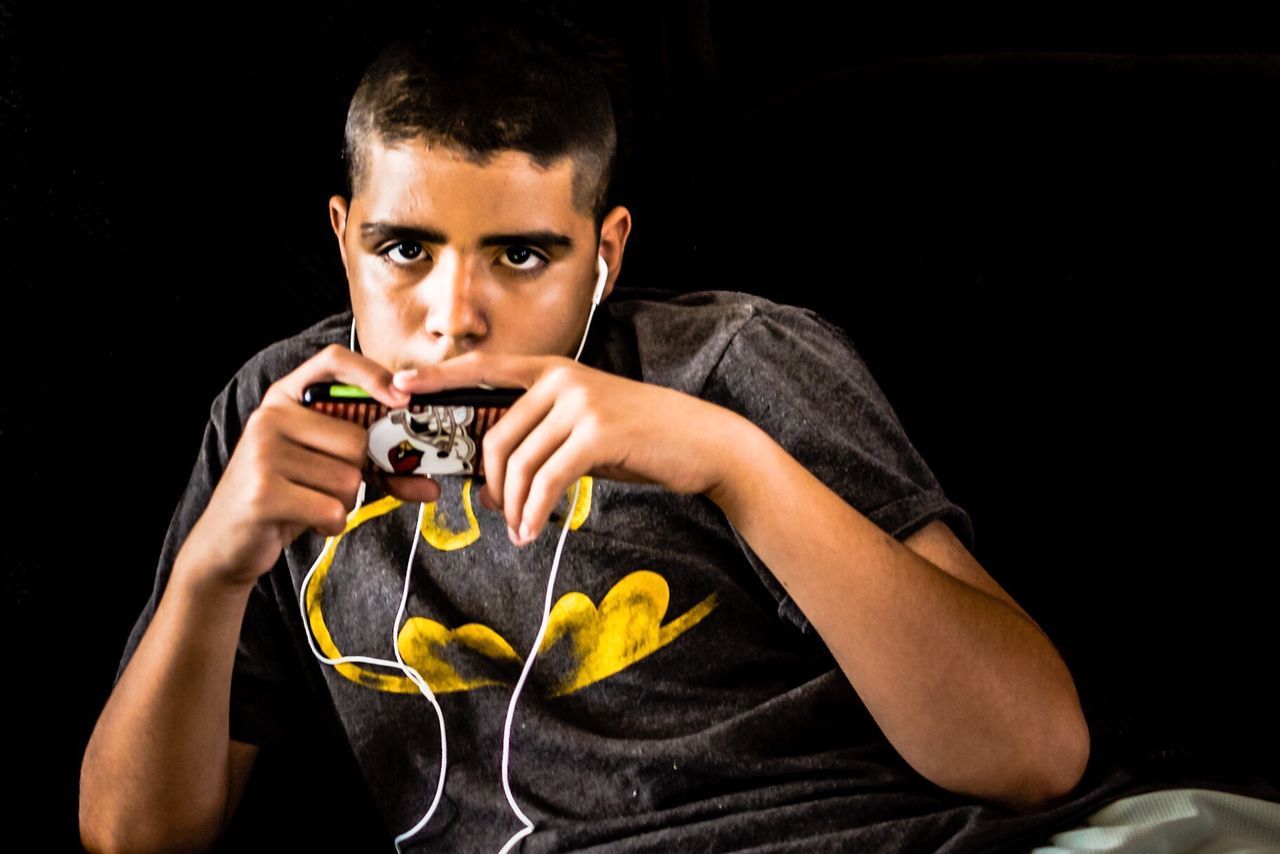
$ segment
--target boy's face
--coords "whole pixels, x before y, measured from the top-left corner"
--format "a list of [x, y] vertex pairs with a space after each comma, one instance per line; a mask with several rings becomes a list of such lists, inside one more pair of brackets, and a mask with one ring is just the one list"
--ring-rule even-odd
[[574, 356], [584, 331], [597, 275], [596, 256], [602, 253], [610, 268], [604, 296], [612, 292], [631, 219], [624, 207], [613, 208], [597, 236], [592, 219], [576, 211], [572, 203], [573, 162], [566, 157], [544, 172], [522, 151], [497, 152], [486, 166], [475, 166], [451, 151], [416, 141], [385, 147], [375, 140], [369, 152], [366, 187], [348, 203], [341, 195], [330, 198], [330, 214], [347, 272], [360, 352], [392, 371], [434, 363], [477, 349], [490, 353]]

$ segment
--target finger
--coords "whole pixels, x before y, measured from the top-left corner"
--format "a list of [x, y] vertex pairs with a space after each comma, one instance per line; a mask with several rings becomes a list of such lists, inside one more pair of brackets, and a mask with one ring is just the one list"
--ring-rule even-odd
[[497, 422], [487, 430], [482, 440], [482, 448], [487, 490], [496, 510], [501, 510], [505, 505], [505, 479], [509, 456], [520, 444], [548, 415], [556, 403], [555, 390], [550, 383], [544, 382], [536, 385], [519, 397]]
[[367, 479], [381, 491], [405, 501], [429, 503], [438, 499], [441, 489], [438, 481], [424, 475], [396, 475], [388, 473], [376, 466], [370, 466], [365, 472]]
[[519, 537], [521, 522], [529, 518], [525, 510], [525, 501], [535, 477], [546, 462], [568, 438], [573, 428], [572, 423], [554, 411], [541, 421], [521, 442], [507, 460], [502, 509], [508, 525]]
[[403, 501], [415, 503], [429, 503], [435, 501], [439, 498], [441, 491], [439, 483], [430, 477], [419, 475], [385, 475], [384, 480], [387, 485], [387, 491]]
[[574, 363], [566, 357], [487, 353], [480, 351], [471, 351], [465, 355], [395, 373], [392, 388], [413, 393], [428, 393], [445, 389], [485, 385], [497, 388], [531, 388], [547, 371]]
[[296, 485], [327, 494], [342, 501], [348, 513], [354, 508], [364, 475], [358, 467], [324, 454], [296, 446], [286, 444], [280, 448], [271, 450], [275, 472]]
[[301, 365], [271, 385], [264, 395], [263, 401], [285, 399], [295, 402], [301, 401], [305, 389], [311, 384], [334, 381], [357, 386], [379, 401], [392, 408], [408, 406], [408, 394], [392, 385], [392, 373], [378, 363], [339, 344], [331, 344], [314, 355]]
[[522, 522], [528, 529], [528, 542], [537, 539], [552, 511], [576, 480], [590, 469], [590, 455], [592, 450], [584, 440], [574, 437], [573, 432], [541, 466], [529, 487], [528, 495], [524, 503]]
[[336, 536], [345, 530], [349, 510], [342, 501], [329, 494], [280, 478], [279, 482], [265, 493], [271, 496], [269, 503], [254, 510], [259, 521], [292, 526], [299, 524], [315, 530], [322, 536]]
[[278, 399], [273, 403], [261, 406], [250, 415], [251, 420], [265, 422], [263, 426], [271, 436], [283, 438], [286, 444], [309, 449], [336, 458], [356, 467], [362, 467], [367, 463], [368, 445], [368, 430], [361, 425], [315, 411], [298, 403]]

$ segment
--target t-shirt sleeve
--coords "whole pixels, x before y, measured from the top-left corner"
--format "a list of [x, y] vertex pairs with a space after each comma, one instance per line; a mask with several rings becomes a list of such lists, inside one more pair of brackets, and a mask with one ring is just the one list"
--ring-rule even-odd
[[[942, 519], [971, 552], [974, 547], [974, 531], [969, 513], [949, 499], [931, 470], [908, 438], [899, 419], [845, 332], [807, 308], [779, 305], [770, 310], [756, 309], [732, 338], [707, 380], [701, 397], [740, 413], [762, 428], [811, 473], [880, 528], [901, 541], [933, 519]], [[764, 584], [779, 603], [779, 615], [805, 633], [813, 631], [808, 620], [765, 565], [735, 529], [734, 534]], [[794, 528], [801, 536], [806, 530], [802, 507], [784, 510], [797, 514]]]
[[[235, 655], [230, 695], [229, 735], [233, 739], [256, 744], [277, 743], [285, 739], [289, 710], [301, 683], [295, 660], [287, 643], [271, 576], [288, 571], [282, 556], [278, 565], [259, 579], [248, 599]], [[235, 379], [212, 403], [198, 454], [186, 486], [171, 517], [158, 562], [153, 591], [129, 635], [112, 685], [118, 683], [153, 617], [167, 585], [177, 554], [206, 508], [240, 434], [240, 418], [236, 408]]]

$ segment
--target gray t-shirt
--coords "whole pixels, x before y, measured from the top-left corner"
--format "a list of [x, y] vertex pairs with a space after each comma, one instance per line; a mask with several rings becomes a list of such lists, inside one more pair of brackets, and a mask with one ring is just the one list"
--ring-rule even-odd
[[[518, 702], [511, 734], [510, 778], [514, 796], [537, 827], [516, 851], [727, 850], [771, 841], [818, 849], [956, 850], [977, 818], [1009, 814], [941, 790], [918, 775], [889, 744], [821, 639], [769, 571], [709, 499], [645, 485], [584, 478], [555, 581], [551, 622]], [[569, 507], [570, 488], [536, 542], [519, 550], [509, 542], [502, 516], [481, 506], [470, 479], [449, 477], [415, 533], [420, 508], [369, 488], [360, 511], [333, 543], [309, 530], [289, 546], [251, 594], [235, 659], [230, 716], [231, 737], [263, 745], [289, 739], [297, 711], [332, 714], [348, 740], [374, 803], [392, 836], [413, 827], [431, 806], [441, 765], [436, 711], [408, 677], [391, 668], [365, 664], [324, 665], [313, 656], [301, 618], [298, 590], [314, 565], [307, 595], [309, 627], [322, 654], [395, 659], [391, 639], [414, 535], [419, 537], [399, 644], [402, 657], [429, 681], [444, 713], [448, 755], [445, 792], [434, 816], [402, 850], [497, 851], [522, 826], [504, 797], [501, 773], [503, 729], [510, 697], [540, 626], [555, 547]], [[972, 550], [975, 536], [968, 513], [947, 498], [844, 332], [812, 311], [729, 290], [688, 293], [634, 288], [618, 291], [597, 310], [582, 363], [623, 376], [676, 389], [744, 414], [853, 507], [899, 540], [938, 517]], [[269, 385], [330, 343], [349, 344], [351, 313], [347, 310], [267, 347], [246, 362], [214, 401], [198, 459], [165, 538], [153, 593], [126, 644], [118, 678], [155, 611], [177, 551], [206, 505], [245, 423]], [[777, 507], [792, 520], [796, 537], [812, 536], [803, 507]]]

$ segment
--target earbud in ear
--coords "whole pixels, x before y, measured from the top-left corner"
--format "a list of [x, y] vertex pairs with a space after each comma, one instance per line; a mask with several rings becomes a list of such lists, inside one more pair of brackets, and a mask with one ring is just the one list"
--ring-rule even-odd
[[597, 271], [597, 280], [592, 299], [593, 305], [599, 305], [603, 295], [608, 275], [608, 266], [602, 255], [598, 256]]

